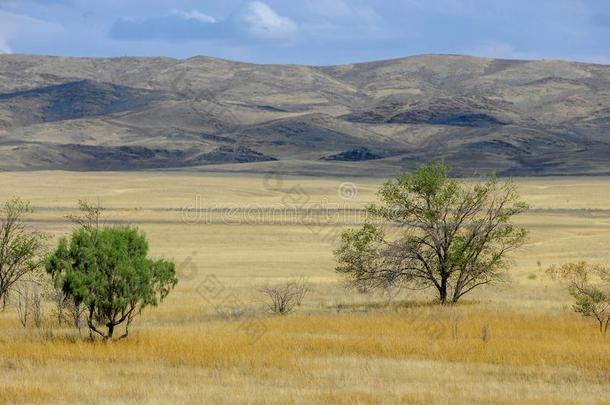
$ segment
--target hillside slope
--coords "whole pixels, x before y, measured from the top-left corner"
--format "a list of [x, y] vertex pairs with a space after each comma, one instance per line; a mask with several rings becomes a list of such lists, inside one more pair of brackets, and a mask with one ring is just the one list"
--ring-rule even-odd
[[324, 67], [284, 65], [255, 65], [202, 57], [180, 60], [165, 58], [69, 58], [11, 55], [0, 55], [0, 170], [26, 170], [49, 169], [90, 170], [177, 169], [260, 172], [277, 171], [293, 174], [323, 174], [386, 175], [430, 159], [445, 159], [460, 176], [494, 170], [503, 175], [547, 175], [610, 174], [610, 66], [551, 61], [512, 61], [459, 56], [421, 56], [369, 63]]

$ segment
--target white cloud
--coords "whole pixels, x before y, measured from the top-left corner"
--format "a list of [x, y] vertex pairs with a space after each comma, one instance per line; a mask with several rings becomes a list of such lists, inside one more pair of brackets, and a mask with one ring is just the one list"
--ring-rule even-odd
[[188, 20], [195, 20], [202, 23], [209, 23], [211, 24], [216, 23], [216, 19], [213, 17], [198, 11], [197, 10], [185, 11], [177, 9], [171, 9], [171, 13], [183, 19]]
[[247, 25], [247, 29], [250, 34], [256, 38], [266, 40], [289, 39], [295, 35], [298, 29], [297, 25], [294, 21], [287, 17], [280, 15], [265, 3], [259, 1], [255, 1], [249, 3], [243, 13], [242, 18]]
[[177, 40], [181, 41], [190, 40], [210, 40], [223, 41], [227, 43], [235, 43], [267, 41], [289, 41], [293, 39], [298, 30], [297, 24], [291, 19], [281, 15], [265, 3], [258, 1], [253, 1], [246, 4], [227, 19], [217, 19], [197, 10], [187, 11], [176, 9], [172, 9], [169, 15], [158, 17], [138, 19], [124, 17], [114, 22], [110, 30], [110, 36], [117, 39], [142, 41], [154, 39]]

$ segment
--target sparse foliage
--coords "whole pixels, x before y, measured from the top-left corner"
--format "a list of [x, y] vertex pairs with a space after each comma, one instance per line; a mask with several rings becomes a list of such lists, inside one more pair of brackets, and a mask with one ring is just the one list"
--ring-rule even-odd
[[311, 285], [305, 277], [302, 277], [297, 280], [293, 281], [296, 292], [296, 304], [300, 307], [305, 297], [311, 290]]
[[85, 204], [81, 204], [85, 219], [72, 234], [70, 239], [61, 239], [55, 252], [48, 258], [46, 266], [47, 272], [52, 275], [56, 285], [72, 298], [76, 315], [81, 305], [87, 310], [87, 322], [92, 338], [94, 332], [106, 340], [112, 340], [116, 326], [124, 324], [126, 329], [120, 339], [128, 336], [130, 326], [135, 316], [141, 312], [144, 307], [156, 305], [165, 298], [177, 283], [174, 264], [164, 260], [153, 260], [148, 257], [148, 244], [143, 233], [132, 227], [118, 226], [100, 228], [98, 218], [99, 212]]
[[31, 281], [20, 281], [13, 286], [14, 296], [14, 303], [20, 323], [23, 327], [27, 327], [31, 319], [38, 329], [42, 326], [43, 315], [42, 308], [43, 303], [42, 296], [39, 285], [35, 281]]
[[610, 269], [598, 265], [581, 262], [576, 263], [569, 263], [558, 266], [551, 266], [546, 272], [554, 279], [559, 280], [567, 283], [569, 294], [573, 297], [574, 301], [573, 308], [575, 312], [579, 313], [583, 316], [595, 319], [601, 332], [606, 334], [610, 326]]
[[20, 322], [23, 327], [27, 327], [29, 317], [30, 313], [30, 292], [29, 283], [24, 283], [24, 285], [15, 289], [16, 293], [15, 308]]
[[42, 263], [44, 235], [27, 228], [23, 218], [32, 211], [28, 202], [17, 198], [7, 201], [0, 209], [0, 299], [5, 303], [7, 294], [16, 283], [27, 278], [40, 269]]
[[83, 200], [79, 200], [78, 202], [80, 213], [80, 215], [69, 214], [66, 218], [75, 224], [79, 227], [85, 230], [93, 235], [99, 230], [100, 224], [100, 219], [102, 208], [99, 203], [95, 206], [91, 205]]
[[38, 286], [34, 286], [32, 293], [32, 313], [35, 325], [37, 328], [41, 328], [42, 324], [43, 314], [43, 299], [42, 295]]
[[52, 298], [54, 305], [55, 303], [55, 307], [57, 318], [58, 324], [61, 325], [65, 318], [66, 307], [69, 301], [69, 298], [65, 292], [59, 288], [55, 288]]
[[[420, 167], [411, 174], [401, 174], [398, 178], [383, 185], [379, 192], [382, 204], [369, 207], [369, 214], [376, 221], [365, 224], [362, 228], [349, 230], [343, 233], [340, 247], [335, 252], [338, 263], [336, 270], [347, 275], [358, 289], [365, 290], [394, 287], [420, 289], [434, 288], [441, 303], [456, 302], [467, 293], [480, 286], [502, 280], [507, 264], [507, 254], [523, 244], [527, 233], [525, 229], [514, 226], [511, 222], [512, 217], [527, 209], [527, 205], [521, 202], [515, 186], [511, 181], [501, 184], [492, 176], [484, 183], [471, 186], [448, 178], [447, 167], [441, 164], [434, 163]], [[396, 231], [392, 238], [386, 230], [391, 226]]]
[[81, 302], [76, 301], [66, 293], [63, 289], [56, 286], [52, 294], [52, 298], [55, 308], [58, 323], [60, 326], [63, 322], [67, 321], [76, 328], [80, 333], [82, 324], [82, 316], [85, 310], [85, 308]]

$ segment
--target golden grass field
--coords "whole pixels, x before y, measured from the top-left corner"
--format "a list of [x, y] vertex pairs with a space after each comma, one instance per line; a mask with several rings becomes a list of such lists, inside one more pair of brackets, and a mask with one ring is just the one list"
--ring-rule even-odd
[[[45, 309], [48, 317], [43, 329], [22, 329], [11, 306], [0, 314], [0, 403], [346, 403], [516, 403], [521, 404], [610, 403], [610, 336], [602, 337], [593, 323], [572, 313], [568, 294], [543, 274], [548, 265], [578, 260], [610, 264], [610, 178], [564, 178], [516, 179], [523, 197], [533, 209], [516, 220], [531, 230], [528, 244], [515, 255], [509, 284], [476, 291], [455, 307], [440, 307], [430, 304], [430, 295], [404, 293], [389, 303], [380, 295], [362, 295], [346, 289], [334, 271], [333, 252], [338, 232], [361, 218], [342, 209], [361, 208], [373, 200], [380, 180], [360, 179], [263, 178], [259, 177], [179, 173], [88, 173], [40, 172], [32, 173], [0, 173], [2, 201], [15, 195], [30, 200], [35, 209], [30, 224], [51, 235], [49, 244], [72, 228], [63, 216], [74, 211], [78, 198], [101, 202], [108, 220], [134, 223], [147, 233], [153, 256], [173, 259], [178, 265], [180, 283], [160, 307], [146, 310], [134, 323], [129, 339], [120, 342], [92, 344], [72, 330], [54, 324], [51, 304]], [[259, 286], [305, 276], [314, 287], [297, 313], [283, 317], [263, 314]], [[330, 222], [318, 210], [308, 216], [294, 207], [330, 207]], [[358, 193], [350, 199], [342, 199], [340, 190], [349, 195], [352, 186], [343, 182], [353, 182]], [[201, 209], [184, 213], [183, 207]]]

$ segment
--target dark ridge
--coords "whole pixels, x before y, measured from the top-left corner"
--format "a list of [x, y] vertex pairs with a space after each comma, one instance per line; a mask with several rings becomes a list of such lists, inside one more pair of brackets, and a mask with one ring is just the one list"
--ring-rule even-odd
[[273, 161], [277, 160], [275, 157], [269, 156], [244, 146], [241, 145], [237, 146], [221, 146], [208, 153], [201, 155], [201, 157], [206, 164], [237, 163], [261, 162], [266, 161]]
[[273, 157], [268, 156], [244, 146], [221, 146], [211, 151], [203, 154], [195, 150], [175, 150], [156, 148], [149, 148], [141, 146], [127, 146], [111, 147], [92, 145], [70, 144], [60, 146], [64, 152], [78, 153], [82, 157], [74, 160], [76, 170], [131, 170], [170, 167], [184, 167], [211, 164], [259, 162], [277, 160]]
[[288, 112], [287, 110], [279, 108], [273, 106], [265, 105], [258, 105], [255, 107], [261, 110], [275, 112]]
[[81, 155], [85, 155], [82, 160], [77, 158], [73, 160], [77, 170], [129, 170], [155, 168], [168, 166], [173, 167], [186, 166], [190, 164], [186, 152], [179, 150], [155, 149], [138, 146], [125, 146], [111, 147], [95, 145], [67, 144], [69, 145], [62, 145], [62, 149], [66, 152], [75, 152]]
[[[157, 92], [136, 89], [88, 80], [80, 80], [56, 85], [9, 93], [0, 94], [0, 102], [12, 102], [17, 103], [16, 109], [27, 108], [28, 100], [42, 102], [42, 122], [48, 122], [75, 119], [91, 116], [97, 116], [135, 109], [146, 105], [161, 98], [161, 93]], [[22, 112], [27, 115], [27, 111]]]
[[528, 150], [524, 148], [521, 148], [509, 142], [497, 139], [489, 140], [470, 143], [465, 145], [465, 149], [478, 152], [488, 152], [499, 153], [505, 155], [510, 155], [529, 154]]
[[336, 154], [328, 156], [322, 158], [322, 160], [337, 161], [364, 161], [380, 159], [384, 157], [382, 154], [374, 153], [369, 149], [365, 147], [360, 147], [352, 149]]
[[342, 116], [341, 118], [347, 121], [357, 123], [363, 123], [372, 124], [385, 123], [387, 118], [383, 115], [373, 111], [364, 111], [366, 112], [361, 112], [349, 114]]
[[478, 127], [499, 126], [508, 124], [488, 114], [482, 113], [460, 112], [440, 112], [429, 110], [417, 110], [415, 111], [409, 111], [398, 114], [386, 121], [390, 123], [411, 124], [422, 124], [458, 126], [467, 127]]

